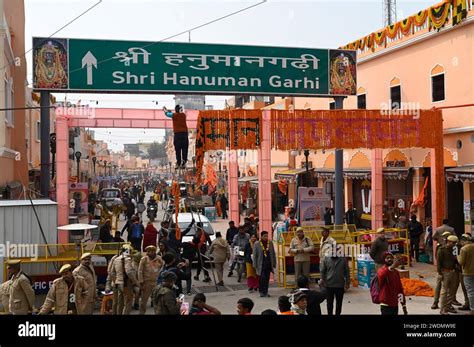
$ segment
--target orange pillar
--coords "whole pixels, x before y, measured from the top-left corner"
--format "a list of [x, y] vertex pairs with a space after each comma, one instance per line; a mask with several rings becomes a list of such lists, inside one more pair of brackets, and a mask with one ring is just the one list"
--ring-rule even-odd
[[[56, 134], [57, 140], [56, 148], [57, 146], [56, 159], [56, 198], [58, 206], [58, 226], [62, 226], [68, 224], [69, 220], [69, 138], [68, 140], [69, 132], [68, 122], [67, 118], [60, 116], [56, 116]], [[58, 243], [68, 243], [68, 232], [59, 230], [58, 233]]]
[[441, 145], [439, 148], [435, 148], [431, 149], [431, 180], [432, 212], [432, 216], [433, 230], [437, 227], [442, 225], [442, 221], [445, 216], [445, 202], [446, 196], [445, 187], [444, 164], [444, 157], [443, 148]]
[[371, 203], [372, 229], [376, 230], [378, 228], [383, 227], [383, 168], [382, 149], [373, 149], [372, 152], [371, 175]]
[[271, 195], [271, 153], [270, 134], [271, 136], [270, 127], [270, 110], [265, 110], [262, 114], [261, 147], [258, 151], [258, 191], [259, 205], [258, 203], [260, 226], [260, 231], [268, 231], [270, 240], [272, 237], [272, 213], [271, 202], [272, 204]]
[[239, 205], [238, 182], [238, 168], [237, 151], [233, 150], [228, 152], [228, 175], [229, 211], [229, 216], [230, 220], [234, 221], [237, 227], [239, 225], [240, 221]]

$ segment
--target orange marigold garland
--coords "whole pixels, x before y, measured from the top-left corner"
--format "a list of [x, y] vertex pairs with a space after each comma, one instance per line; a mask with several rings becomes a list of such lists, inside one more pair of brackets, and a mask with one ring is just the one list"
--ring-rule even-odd
[[414, 18], [415, 17], [411, 16], [407, 18], [406, 18], [398, 23], [400, 23], [400, 32], [405, 36], [407, 36], [411, 34], [412, 33], [412, 29]]
[[388, 38], [392, 39], [396, 38], [400, 28], [400, 22], [396, 22], [395, 24], [390, 25], [386, 27], [386, 34]]
[[426, 9], [421, 11], [420, 11], [415, 15], [413, 17], [413, 25], [419, 27], [423, 26], [425, 23], [428, 16], [428, 10]]
[[450, 8], [451, 0], [445, 0], [442, 4], [435, 6], [431, 7], [428, 11], [429, 17], [429, 26], [430, 30], [433, 28], [437, 30], [439, 30], [447, 23], [449, 14], [450, 12]]

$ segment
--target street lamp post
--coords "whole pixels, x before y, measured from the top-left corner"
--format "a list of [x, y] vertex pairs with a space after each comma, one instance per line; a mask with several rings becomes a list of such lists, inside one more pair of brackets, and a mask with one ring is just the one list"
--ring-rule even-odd
[[80, 161], [82, 154], [80, 151], [76, 151], [78, 152], [75, 152], [75, 156], [77, 163], [77, 181], [79, 184], [80, 180]]
[[309, 184], [309, 154], [310, 154], [309, 150], [304, 150], [305, 162], [306, 173], [305, 180], [305, 184], [308, 188]]
[[56, 146], [56, 135], [55, 133], [51, 133], [50, 136], [50, 149], [52, 156], [52, 163], [51, 174], [51, 178], [53, 179], [55, 175], [55, 164]]
[[93, 165], [94, 177], [96, 176], [96, 165], [97, 159], [95, 156], [93, 157], [92, 158]]

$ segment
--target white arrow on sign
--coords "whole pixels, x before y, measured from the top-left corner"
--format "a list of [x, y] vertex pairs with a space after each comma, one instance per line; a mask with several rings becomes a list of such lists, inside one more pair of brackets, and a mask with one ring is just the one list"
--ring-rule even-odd
[[93, 54], [89, 51], [88, 51], [82, 59], [82, 67], [83, 69], [86, 65], [87, 67], [87, 85], [91, 85], [93, 84], [93, 80], [92, 67], [93, 65], [97, 70], [97, 60]]

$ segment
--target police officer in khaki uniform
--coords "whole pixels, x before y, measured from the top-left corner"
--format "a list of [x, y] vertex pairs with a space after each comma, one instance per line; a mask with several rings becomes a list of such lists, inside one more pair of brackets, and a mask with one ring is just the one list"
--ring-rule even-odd
[[95, 303], [96, 299], [98, 299], [96, 286], [97, 278], [93, 267], [91, 264], [91, 253], [84, 253], [81, 257], [81, 264], [73, 270], [73, 275], [74, 275], [83, 277], [86, 283], [88, 291], [87, 301], [88, 303], [85, 314], [90, 314], [92, 315], [95, 308]]
[[45, 315], [53, 311], [55, 315], [80, 315], [87, 314], [87, 310], [89, 306], [88, 297], [89, 297], [87, 285], [83, 277], [73, 274], [71, 264], [66, 264], [61, 267], [59, 273], [61, 277], [53, 281], [53, 285], [48, 292], [46, 299], [39, 313], [41, 315]]
[[3, 314], [9, 314], [9, 300], [10, 294], [11, 280], [9, 280], [0, 285], [0, 304], [2, 305], [2, 309], [0, 311], [0, 315]]
[[163, 261], [160, 256], [156, 255], [157, 246], [150, 245], [145, 248], [146, 254], [140, 261], [138, 271], [138, 279], [140, 283], [140, 288], [141, 292], [140, 299], [140, 314], [145, 314], [146, 310], [146, 305], [151, 295], [153, 288], [156, 286], [159, 273], [163, 265]]
[[11, 280], [9, 296], [9, 313], [16, 315], [25, 315], [33, 311], [34, 307], [35, 297], [31, 279], [21, 270], [20, 264], [21, 260], [9, 260], [7, 263], [7, 268], [8, 276]]
[[[140, 261], [143, 256], [141, 252], [139, 251], [132, 256], [132, 261], [133, 269], [137, 275], [137, 280], [138, 278], [138, 270]], [[140, 290], [140, 286], [138, 289], [134, 290], [133, 295], [134, 293], [133, 304], [133, 309], [135, 310], [139, 310], [139, 302], [141, 294]]]
[[[117, 291], [117, 315], [129, 315], [132, 309], [133, 297], [134, 292], [139, 290], [139, 284], [137, 279], [136, 272], [133, 267], [131, 256], [132, 249], [130, 245], [124, 245], [121, 252], [121, 255], [114, 259], [111, 265], [109, 274], [112, 282], [113, 279], [114, 285]], [[110, 287], [105, 289], [110, 291]]]
[[458, 262], [456, 257], [454, 254], [454, 247], [458, 242], [458, 237], [453, 235], [448, 236], [446, 246], [441, 246], [437, 254], [437, 268], [439, 276], [441, 276], [442, 280], [441, 303], [441, 309], [440, 313], [443, 315], [447, 315], [449, 313], [456, 313], [457, 311], [453, 308], [451, 306], [456, 294], [454, 291], [456, 288], [456, 283], [459, 279], [457, 271]]
[[[440, 296], [442, 285], [442, 276], [438, 274], [436, 279], [436, 283], [434, 295], [434, 301], [432, 307], [431, 305], [431, 309], [439, 309], [438, 303], [439, 305]], [[436, 248], [436, 253], [438, 252], [440, 248], [446, 245], [447, 239], [447, 238], [453, 234], [449, 231], [445, 231], [438, 237], [437, 241], [439, 245], [440, 246]]]
[[108, 265], [107, 271], [108, 273], [106, 281], [106, 284], [105, 293], [108, 294], [113, 291], [112, 311], [112, 315], [117, 315], [118, 293], [118, 292], [115, 285], [115, 277], [112, 277], [112, 271], [111, 273], [113, 263], [116, 258], [120, 256], [121, 253], [118, 254], [113, 256], [110, 261]]

